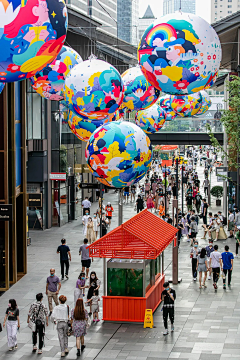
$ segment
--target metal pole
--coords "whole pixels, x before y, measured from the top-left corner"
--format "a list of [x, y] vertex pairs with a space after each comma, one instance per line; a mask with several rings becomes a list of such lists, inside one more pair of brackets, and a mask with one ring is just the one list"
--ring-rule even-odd
[[176, 199], [178, 199], [178, 159], [176, 159], [176, 184], [177, 190], [176, 195]]
[[182, 166], [182, 215], [184, 210], [183, 204], [183, 200], [184, 196], [183, 195], [184, 191], [183, 176], [184, 175], [183, 168], [183, 163]]
[[164, 250], [162, 253], [162, 276], [164, 273]]
[[118, 226], [120, 226], [123, 222], [123, 210], [122, 195], [122, 189], [120, 189], [119, 192], [119, 199], [118, 214]]
[[100, 239], [102, 236], [102, 214], [103, 216], [102, 212], [102, 208], [103, 196], [102, 192], [103, 186], [101, 182], [100, 185]]
[[[223, 182], [223, 213], [226, 218], [228, 216], [227, 201], [227, 182], [225, 179]], [[227, 110], [229, 109], [229, 101], [228, 103], [229, 97], [229, 92], [227, 88], [227, 83], [229, 80], [229, 75], [225, 78], [224, 85], [224, 109]], [[227, 152], [228, 137], [223, 126], [223, 147], [226, 154]], [[226, 156], [224, 158], [223, 164], [226, 170], [228, 170], [228, 162]]]
[[[101, 201], [100, 202], [100, 239], [102, 236], [102, 225], [103, 207], [103, 190], [103, 186], [101, 182], [100, 185], [100, 197]], [[108, 295], [106, 293], [106, 260], [107, 259], [103, 258], [103, 294], [104, 296]]]
[[167, 194], [166, 187], [166, 179], [167, 181], [166, 176], [166, 164], [165, 167], [165, 216], [167, 212], [167, 202], [166, 198]]

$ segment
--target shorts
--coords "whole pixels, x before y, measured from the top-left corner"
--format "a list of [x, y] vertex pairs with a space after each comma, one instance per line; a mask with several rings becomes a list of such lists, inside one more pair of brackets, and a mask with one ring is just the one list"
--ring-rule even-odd
[[82, 267], [86, 268], [90, 268], [91, 264], [91, 259], [86, 259], [88, 260], [83, 260], [81, 261], [82, 265]]
[[92, 306], [92, 313], [98, 312], [99, 310], [99, 306], [94, 304]]
[[124, 192], [124, 196], [129, 196], [129, 192]]
[[106, 216], [110, 221], [112, 218], [112, 216]]
[[196, 238], [197, 233], [196, 232], [192, 232], [191, 230], [191, 234], [188, 236], [191, 238]]

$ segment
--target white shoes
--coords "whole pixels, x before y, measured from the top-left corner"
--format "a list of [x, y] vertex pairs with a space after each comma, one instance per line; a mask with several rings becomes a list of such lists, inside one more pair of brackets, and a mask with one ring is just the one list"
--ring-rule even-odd
[[163, 335], [168, 335], [168, 329], [164, 329], [166, 330], [163, 332]]
[[238, 255], [235, 255], [235, 258], [238, 258]]
[[209, 280], [211, 280], [211, 276], [209, 274], [208, 279]]
[[194, 281], [198, 280], [196, 279], [198, 278], [193, 278]]

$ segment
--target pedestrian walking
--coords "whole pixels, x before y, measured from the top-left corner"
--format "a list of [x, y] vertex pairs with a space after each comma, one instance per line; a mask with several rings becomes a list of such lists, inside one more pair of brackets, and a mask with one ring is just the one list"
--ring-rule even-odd
[[4, 328], [6, 323], [7, 335], [8, 345], [9, 351], [13, 351], [11, 350], [17, 349], [17, 332], [20, 327], [19, 308], [18, 310], [17, 304], [15, 299], [10, 299], [9, 301], [9, 305], [6, 311], [4, 320], [3, 325]]
[[96, 240], [96, 235], [94, 229], [94, 224], [91, 217], [89, 215], [87, 227], [87, 231], [86, 238], [88, 239], [88, 243], [91, 244]]
[[98, 235], [98, 230], [99, 222], [97, 216], [97, 215], [98, 214], [94, 213], [92, 221], [93, 221], [93, 228], [95, 232], [96, 240]]
[[228, 225], [228, 231], [230, 231], [230, 235], [229, 238], [233, 238], [234, 236], [234, 234], [233, 234], [235, 226], [234, 221], [234, 215], [232, 210], [229, 210]]
[[100, 298], [97, 290], [95, 290], [93, 291], [93, 295], [86, 303], [86, 304], [90, 303], [91, 305], [91, 311], [93, 315], [93, 322], [97, 322], [101, 321], [99, 319], [98, 312], [99, 314], [99, 304]]
[[90, 211], [91, 203], [88, 198], [89, 197], [84, 197], [86, 198], [82, 201], [83, 215], [87, 214], [86, 213], [87, 211], [90, 216]]
[[68, 329], [69, 311], [69, 307], [65, 304], [67, 300], [67, 297], [63, 295], [62, 294], [59, 298], [60, 303], [61, 304], [56, 306], [53, 310], [51, 317], [51, 321], [57, 324], [57, 330], [61, 351], [61, 357], [65, 357], [69, 352], [68, 347]]
[[129, 186], [126, 186], [124, 189], [124, 202], [122, 202], [127, 204], [128, 203], [129, 195]]
[[238, 251], [240, 243], [240, 226], [237, 227], [238, 230], [235, 235], [236, 237], [236, 253], [235, 257], [238, 258]]
[[153, 211], [151, 210], [155, 207], [154, 206], [153, 198], [151, 194], [150, 194], [148, 195], [147, 196], [147, 209]]
[[168, 316], [169, 316], [171, 323], [171, 330], [173, 333], [174, 329], [174, 305], [176, 297], [176, 293], [174, 289], [170, 288], [169, 283], [170, 282], [165, 282], [163, 285], [164, 290], [163, 290], [161, 295], [161, 299], [163, 302], [163, 319], [165, 331], [164, 331], [163, 335], [168, 335], [168, 323], [167, 325], [168, 320]]
[[220, 273], [220, 268], [222, 268], [222, 258], [220, 252], [218, 252], [218, 245], [214, 245], [214, 250], [210, 255], [209, 266], [212, 270], [213, 274], [213, 286], [216, 291], [217, 289], [217, 283], [219, 279]]
[[[101, 283], [101, 282], [98, 278], [95, 271], [92, 271], [90, 275], [89, 284], [89, 288], [88, 292], [87, 297], [88, 300], [92, 298], [94, 290], [96, 293], [96, 295], [99, 295], [99, 290]], [[90, 310], [89, 314], [91, 317], [92, 313], [92, 307], [90, 302]]]
[[69, 261], [71, 261], [71, 254], [70, 249], [66, 244], [66, 239], [62, 239], [61, 241], [62, 245], [58, 246], [57, 251], [57, 253], [60, 253], [60, 257], [61, 273], [61, 280], [64, 280], [64, 267], [65, 269], [65, 276], [67, 280], [69, 278], [68, 274], [69, 268]]
[[203, 198], [203, 207], [202, 214], [203, 220], [203, 224], [207, 225], [207, 217], [208, 205], [205, 198], [204, 200]]
[[138, 211], [142, 211], [144, 209], [143, 200], [139, 194], [138, 197], [136, 201], [137, 214], [138, 213], [140, 212]]
[[198, 246], [198, 241], [196, 241], [195, 240], [194, 245], [191, 249], [190, 253], [190, 257], [192, 261], [192, 272], [193, 280], [196, 281], [197, 279], [197, 258], [200, 253], [201, 249]]
[[[204, 248], [203, 247], [197, 257], [197, 270], [199, 274], [199, 289], [203, 288], [202, 287], [206, 288], [205, 282], [207, 277], [208, 266], [207, 262], [206, 249]], [[204, 273], [203, 284], [202, 281], [202, 273]]]
[[201, 197], [200, 193], [198, 189], [196, 196], [195, 197], [195, 205], [197, 213], [199, 214], [201, 205], [202, 195]]
[[49, 317], [53, 311], [52, 300], [54, 300], [56, 306], [59, 305], [58, 296], [59, 292], [61, 288], [61, 284], [60, 280], [55, 274], [55, 269], [53, 268], [51, 269], [50, 270], [50, 275], [51, 276], [47, 277], [46, 288], [46, 294], [48, 298], [49, 310], [50, 312]]
[[43, 294], [39, 292], [36, 296], [36, 302], [32, 304], [31, 305], [29, 310], [27, 322], [32, 331], [33, 351], [34, 352], [38, 351], [37, 350], [37, 333], [39, 337], [39, 339], [38, 354], [42, 354], [42, 348], [44, 343], [45, 325], [48, 326], [48, 311], [46, 305], [42, 304]]
[[82, 298], [85, 296], [85, 291], [86, 285], [85, 287], [86, 281], [85, 272], [81, 272], [76, 283], [76, 287], [74, 291], [74, 302], [75, 306], [76, 304], [77, 299]]
[[211, 240], [209, 240], [209, 245], [205, 247], [208, 260], [208, 265], [209, 273], [208, 280], [211, 280], [211, 276], [212, 268], [210, 266], [210, 256], [211, 254], [214, 250], [213, 245], [213, 241]]
[[87, 310], [84, 309], [83, 299], [78, 299], [75, 307], [71, 312], [71, 318], [73, 333], [76, 338], [77, 356], [80, 356], [80, 343], [81, 345], [81, 352], [83, 351], [85, 347], [84, 342], [84, 337], [86, 334], [88, 315]]
[[130, 189], [131, 193], [131, 200], [129, 201], [134, 202], [135, 202], [136, 189], [136, 185], [133, 184]]
[[106, 208], [105, 206], [106, 216], [109, 221], [109, 226], [111, 225], [112, 215], [112, 213], [114, 210], [110, 202], [108, 202]]
[[85, 237], [84, 242], [80, 247], [79, 250], [79, 255], [81, 255], [82, 271], [83, 272], [85, 272], [85, 267], [86, 269], [86, 279], [88, 279], [89, 269], [91, 265], [91, 260], [89, 254], [89, 249], [87, 247], [89, 246], [87, 237], [86, 239]]
[[190, 245], [192, 246], [194, 241], [196, 240], [196, 237], [198, 233], [198, 228], [197, 223], [194, 216], [193, 215], [190, 219], [191, 221], [189, 226], [190, 230], [190, 235], [191, 243]]
[[90, 211], [86, 210], [85, 214], [82, 218], [83, 230], [83, 235], [86, 236], [87, 234], [87, 228], [88, 222], [89, 216], [90, 218], [89, 212]]
[[223, 272], [223, 289], [226, 289], [226, 278], [228, 274], [228, 287], [231, 287], [231, 281], [233, 266], [234, 255], [230, 252], [229, 251], [229, 247], [227, 244], [225, 247], [225, 253], [224, 251], [221, 255], [222, 259], [222, 269], [221, 269]]
[[159, 215], [161, 218], [164, 214], [165, 216], [165, 209], [164, 202], [162, 201], [160, 202], [159, 211]]

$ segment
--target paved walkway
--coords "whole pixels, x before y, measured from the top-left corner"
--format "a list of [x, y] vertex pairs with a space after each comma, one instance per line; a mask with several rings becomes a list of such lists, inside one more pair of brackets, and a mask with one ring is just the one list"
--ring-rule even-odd
[[[208, 287], [204, 290], [199, 290], [198, 283], [192, 281], [189, 253], [190, 249], [185, 237], [181, 244], [179, 258], [179, 275], [183, 280], [180, 284], [174, 287], [177, 293], [175, 316], [175, 332], [165, 337], [162, 334], [163, 328], [161, 307], [158, 308], [154, 315], [155, 329], [143, 329], [143, 324], [118, 324], [101, 322], [91, 326], [85, 339], [86, 348], [81, 358], [86, 360], [103, 359], [149, 360], [177, 358], [199, 360], [240, 359], [240, 298], [239, 294], [240, 284], [239, 276], [240, 270], [240, 259], [234, 260], [232, 289], [224, 291], [222, 287], [222, 282], [220, 278], [219, 290], [215, 292], [212, 285], [212, 281], [208, 281]], [[61, 238], [65, 237], [72, 253], [72, 260], [70, 268], [70, 279], [62, 283], [61, 293], [68, 296], [68, 305], [72, 306], [75, 283], [81, 268], [78, 250], [83, 238], [81, 223], [80, 219], [60, 228], [52, 228], [43, 232], [35, 231], [31, 233], [32, 244], [28, 249], [28, 274], [16, 284], [0, 298], [1, 321], [8, 303], [8, 299], [13, 298], [17, 300], [20, 311], [21, 327], [18, 337], [19, 350], [8, 353], [6, 331], [0, 332], [0, 359], [20, 359], [24, 360], [39, 358], [46, 360], [60, 358], [60, 351], [57, 334], [52, 324], [47, 328], [43, 355], [32, 354], [31, 333], [26, 324], [27, 314], [30, 304], [34, 301], [36, 292], [44, 292], [46, 278], [49, 274], [50, 267], [55, 267], [57, 275], [60, 276], [59, 256], [55, 253]], [[117, 196], [111, 191], [105, 197], [105, 203], [110, 199], [115, 210], [112, 228], [117, 226]], [[165, 256], [166, 278], [171, 277], [171, 249], [167, 249]], [[76, 359], [75, 340], [72, 336], [69, 340], [69, 346], [70, 352], [67, 359]], [[102, 279], [102, 260], [98, 259], [93, 262], [92, 269], [96, 270], [98, 277]], [[126, 204], [124, 208], [124, 221], [134, 215], [133, 204]], [[229, 239], [225, 241], [219, 241], [220, 251], [227, 242], [231, 250], [235, 252], [235, 240]], [[202, 230], [199, 235], [200, 246], [205, 246], [208, 242], [200, 239], [202, 235]], [[47, 299], [44, 295], [44, 303], [47, 304]], [[214, 175], [212, 183], [216, 181]]]

